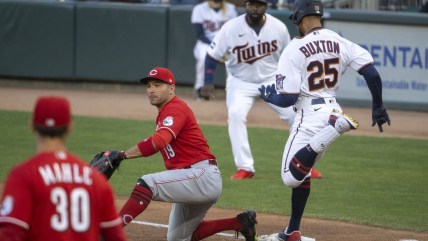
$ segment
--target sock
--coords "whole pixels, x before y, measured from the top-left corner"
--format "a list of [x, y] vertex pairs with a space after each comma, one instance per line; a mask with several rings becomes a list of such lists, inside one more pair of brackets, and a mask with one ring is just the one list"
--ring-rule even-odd
[[122, 217], [122, 221], [124, 226], [130, 223], [133, 219], [144, 211], [147, 207], [151, 201], [153, 195], [150, 189], [147, 188], [139, 185], [136, 185], [131, 194], [130, 197], [120, 211], [118, 215]]
[[292, 195], [291, 199], [292, 205], [292, 210], [289, 224], [287, 230], [287, 234], [291, 234], [294, 231], [296, 231], [300, 229], [300, 224], [307, 201], [309, 197], [310, 191], [310, 178], [308, 178], [298, 187], [292, 189]]
[[198, 227], [193, 233], [191, 241], [197, 241], [213, 235], [220, 232], [230, 230], [239, 231], [243, 228], [241, 224], [236, 217], [234, 218], [222, 219], [218, 220], [202, 221], [200, 225]]
[[312, 149], [309, 144], [308, 144], [297, 152], [293, 157], [290, 163], [289, 167], [290, 171], [295, 179], [300, 181], [304, 179], [307, 174], [309, 173], [315, 162], [316, 158], [318, 154], [314, 151]]

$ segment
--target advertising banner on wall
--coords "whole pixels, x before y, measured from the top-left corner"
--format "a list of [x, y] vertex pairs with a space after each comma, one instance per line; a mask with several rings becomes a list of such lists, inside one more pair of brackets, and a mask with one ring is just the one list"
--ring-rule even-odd
[[[325, 22], [325, 28], [330, 29], [338, 33], [345, 38], [367, 49], [372, 55], [374, 59], [374, 63], [382, 78], [383, 88], [383, 98], [385, 102], [391, 102], [407, 104], [417, 104], [428, 105], [428, 27], [403, 25], [403, 26], [374, 23], [357, 23], [329, 20]], [[338, 99], [357, 100], [364, 100], [371, 101], [371, 96], [363, 77], [349, 68], [341, 80], [341, 85], [338, 94]]]

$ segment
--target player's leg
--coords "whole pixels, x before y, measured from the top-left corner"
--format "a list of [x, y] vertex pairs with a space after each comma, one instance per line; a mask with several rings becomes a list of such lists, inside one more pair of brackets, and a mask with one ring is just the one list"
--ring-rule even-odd
[[[132, 192], [130, 197], [119, 213], [123, 220], [124, 225], [129, 223], [146, 209], [151, 200], [156, 200], [175, 203], [176, 202], [208, 202], [215, 203], [221, 193], [222, 187], [222, 181], [220, 173], [216, 166], [209, 166], [205, 168], [193, 168], [187, 169], [171, 170], [145, 175], [140, 178], [137, 184]], [[188, 192], [192, 189], [192, 193]]]
[[[286, 185], [293, 188], [291, 202], [292, 211], [288, 226], [284, 231], [277, 234], [278, 237], [285, 240], [292, 235], [301, 236], [299, 231], [301, 220], [310, 192], [310, 170], [314, 164], [320, 159], [328, 146], [343, 133], [359, 126], [352, 119], [341, 114], [331, 115], [330, 110], [322, 111], [315, 113], [308, 109], [306, 111], [300, 111], [296, 114], [303, 120], [305, 116], [305, 112], [308, 118], [303, 122], [298, 124], [298, 128], [292, 130], [284, 151], [282, 170], [282, 179]], [[323, 119], [329, 124], [325, 125]]]
[[199, 40], [198, 42], [195, 46], [194, 51], [194, 55], [196, 62], [195, 69], [195, 73], [194, 94], [194, 98], [198, 100], [204, 100], [207, 98], [202, 97], [200, 93], [200, 89], [201, 89], [204, 83], [204, 73], [205, 63], [206, 51], [208, 47], [208, 45], [200, 42]]
[[289, 128], [289, 129], [293, 129], [292, 128], [296, 114], [292, 107], [289, 107], [285, 108], [279, 107], [270, 103], [267, 103], [269, 107], [277, 113], [280, 119], [288, 122]]
[[[293, 107], [282, 108], [272, 104], [268, 103], [269, 107], [273, 109], [278, 115], [281, 120], [285, 120], [288, 121], [289, 129], [291, 130], [293, 127], [293, 125], [296, 114], [295, 109], [294, 111]], [[322, 176], [321, 172], [317, 170], [314, 168], [312, 168], [311, 171], [311, 178], [321, 178]]]
[[214, 203], [209, 202], [207, 203], [190, 204], [184, 203], [173, 203], [170, 214], [169, 219], [167, 235], [167, 241], [181, 241], [200, 240], [193, 238], [195, 230], [197, 230], [205, 216], [208, 210]]
[[220, 232], [225, 231], [233, 231], [240, 232], [244, 236], [246, 240], [251, 241], [256, 240], [256, 231], [255, 224], [257, 223], [256, 218], [256, 212], [248, 210], [239, 214], [235, 217], [215, 220], [203, 220], [193, 234], [191, 241], [201, 240], [208, 237]]
[[235, 164], [239, 172], [241, 170], [251, 173], [251, 175], [255, 172], [254, 161], [250, 148], [247, 129], [247, 117], [249, 112], [255, 101], [255, 98], [253, 93], [253, 89], [258, 89], [243, 81], [233, 79], [233, 81], [228, 81], [226, 93], [226, 103], [228, 111], [228, 128]]
[[153, 196], [151, 189], [145, 181], [144, 179], [140, 178], [131, 193], [130, 197], [120, 211], [118, 216], [122, 217], [122, 221], [124, 226], [128, 224], [136, 217], [140, 214], [147, 208], [151, 201]]

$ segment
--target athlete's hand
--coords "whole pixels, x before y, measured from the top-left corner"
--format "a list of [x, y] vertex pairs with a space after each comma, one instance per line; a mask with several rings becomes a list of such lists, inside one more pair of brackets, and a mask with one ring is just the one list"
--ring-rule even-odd
[[209, 99], [213, 99], [214, 97], [214, 85], [212, 84], [204, 84], [202, 87], [200, 92], [201, 96], [207, 98], [209, 101]]
[[376, 125], [377, 123], [380, 132], [383, 132], [383, 128], [382, 125], [386, 123], [390, 126], [390, 119], [385, 107], [383, 106], [375, 108], [372, 109], [372, 121], [373, 119], [372, 127]]
[[269, 85], [265, 86], [263, 85], [260, 87], [258, 89], [260, 93], [259, 97], [265, 101], [267, 102], [271, 102], [269, 100], [272, 96], [276, 95], [276, 91], [275, 84], [271, 84], [273, 85]]

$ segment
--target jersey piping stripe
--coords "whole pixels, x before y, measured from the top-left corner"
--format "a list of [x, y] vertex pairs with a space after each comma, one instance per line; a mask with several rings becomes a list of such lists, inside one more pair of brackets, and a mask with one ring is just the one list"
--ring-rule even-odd
[[108, 228], [120, 225], [122, 222], [120, 217], [119, 217], [116, 219], [111, 221], [103, 222], [100, 223], [100, 227], [103, 228]]
[[29, 230], [29, 224], [21, 220], [11, 217], [0, 217], [0, 223], [4, 222], [9, 223], [11, 223], [21, 227], [27, 230]]
[[174, 182], [186, 181], [185, 180], [197, 179], [205, 173], [205, 170], [203, 169], [201, 169], [201, 173], [200, 173], [196, 176], [183, 178], [179, 179], [176, 179], [166, 180], [162, 182], [158, 182], [155, 184], [160, 184], [160, 185], [169, 183]]
[[[305, 111], [301, 110], [302, 113], [301, 116], [299, 123], [299, 127], [298, 125], [295, 135], [292, 138], [292, 140], [288, 150], [287, 151], [287, 155], [285, 160], [288, 160], [288, 158], [291, 148], [292, 145], [293, 147], [293, 143], [299, 131], [299, 128], [302, 122], [303, 118], [303, 112]], [[283, 171], [284, 171], [285, 174], [286, 170], [288, 170], [288, 167], [286, 166], [285, 166]]]
[[173, 130], [167, 127], [161, 127], [158, 129], [166, 129], [172, 133], [174, 137], [174, 139], [176, 139], [176, 135]]

